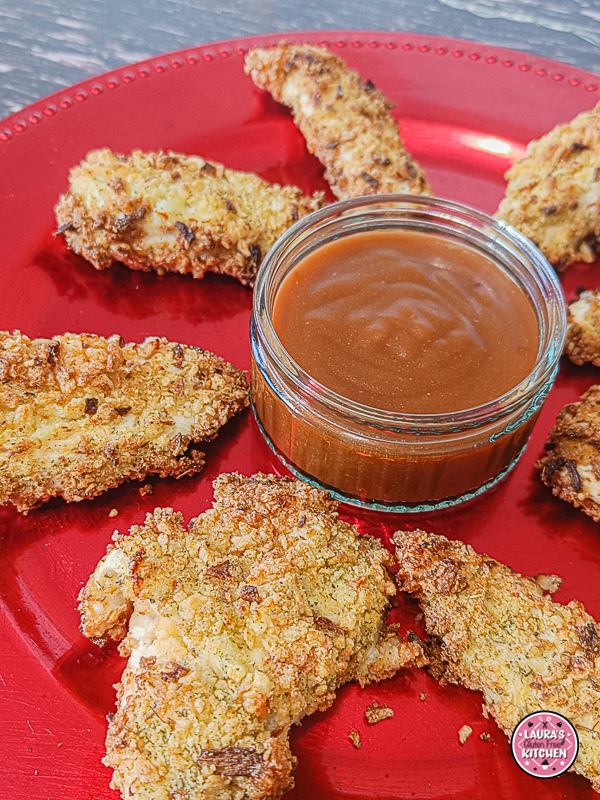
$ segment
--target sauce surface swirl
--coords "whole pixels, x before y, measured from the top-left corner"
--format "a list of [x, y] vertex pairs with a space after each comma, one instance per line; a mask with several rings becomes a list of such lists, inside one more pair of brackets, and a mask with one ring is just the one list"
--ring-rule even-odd
[[354, 233], [320, 246], [297, 264], [280, 285], [273, 308], [273, 327], [285, 349], [312, 378], [344, 397], [378, 409], [415, 414], [439, 414], [472, 408], [495, 399], [519, 384], [534, 368], [539, 342], [538, 318], [524, 292], [492, 259], [475, 250], [442, 237], [418, 232], [385, 230]]

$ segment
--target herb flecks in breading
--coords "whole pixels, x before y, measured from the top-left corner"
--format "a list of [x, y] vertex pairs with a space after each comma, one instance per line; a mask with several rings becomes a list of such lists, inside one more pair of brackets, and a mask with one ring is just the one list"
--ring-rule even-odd
[[432, 637], [429, 653], [432, 673], [443, 682], [452, 682], [484, 693], [484, 716], [490, 713], [508, 737], [521, 720], [531, 712], [545, 710], [562, 714], [577, 728], [580, 744], [579, 755], [571, 769], [589, 779], [596, 791], [600, 791], [600, 668], [598, 628], [595, 621], [575, 599], [565, 605], [554, 602], [535, 579], [523, 576], [462, 542], [418, 530], [394, 534], [399, 569], [397, 578], [400, 589], [415, 595], [420, 601], [428, 634]]
[[159, 508], [127, 536], [117, 536], [80, 596], [83, 633], [95, 641], [122, 640], [120, 650], [130, 657], [118, 688], [117, 711], [108, 724], [106, 764], [114, 769], [112, 785], [131, 800], [162, 800], [183, 795], [196, 800], [273, 800], [293, 785], [294, 759], [287, 744], [290, 727], [305, 715], [330, 707], [338, 686], [354, 679], [363, 684], [392, 675], [399, 667], [426, 663], [422, 647], [385, 628], [383, 617], [395, 588], [388, 570], [394, 560], [378, 540], [337, 519], [337, 504], [328, 494], [299, 481], [260, 474], [248, 478], [233, 473], [216, 479], [214, 506], [184, 527], [181, 515]]
[[84, 161], [70, 171], [70, 191], [61, 197], [55, 209], [59, 233], [63, 234], [69, 248], [86, 258], [98, 269], [109, 267], [113, 261], [121, 261], [131, 268], [146, 271], [189, 273], [201, 279], [207, 270], [232, 275], [244, 283], [252, 283], [263, 255], [295, 220], [322, 206], [322, 192], [307, 197], [296, 187], [270, 184], [253, 174], [229, 170], [219, 164], [210, 164], [200, 157], [171, 153], [134, 151], [128, 158], [104, 149], [90, 152]]
[[[249, 404], [248, 388], [244, 373], [206, 350], [177, 344], [182, 357], [174, 363], [172, 342], [152, 337], [139, 344], [126, 344], [119, 335], [106, 338], [90, 334], [66, 334], [49, 339], [30, 339], [19, 332], [0, 332], [0, 409], [3, 423], [0, 427], [0, 504], [11, 503], [25, 513], [52, 497], [60, 496], [69, 502], [90, 498], [129, 479], [143, 479], [148, 473], [178, 477], [200, 471], [204, 464], [203, 453], [190, 445], [213, 438], [228, 419]], [[202, 387], [195, 386], [198, 369], [206, 375]]]

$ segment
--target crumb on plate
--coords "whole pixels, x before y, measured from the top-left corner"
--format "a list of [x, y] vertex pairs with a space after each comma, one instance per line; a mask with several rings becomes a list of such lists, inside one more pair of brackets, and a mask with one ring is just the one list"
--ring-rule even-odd
[[474, 730], [470, 726], [465, 724], [460, 728], [458, 732], [458, 736], [460, 744], [464, 744], [472, 734]]
[[389, 718], [394, 717], [394, 711], [385, 703], [379, 704], [377, 700], [374, 700], [372, 704], [368, 706], [365, 711], [365, 718], [369, 724], [375, 724]]
[[351, 730], [348, 738], [349, 738], [354, 748], [358, 749], [362, 749], [362, 744], [359, 732], [355, 730]]

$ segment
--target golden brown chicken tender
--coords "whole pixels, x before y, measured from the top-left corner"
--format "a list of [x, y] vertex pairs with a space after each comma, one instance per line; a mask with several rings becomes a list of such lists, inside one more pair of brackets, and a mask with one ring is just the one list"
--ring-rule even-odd
[[535, 711], [545, 710], [558, 712], [569, 719], [577, 729], [580, 743], [579, 754], [571, 769], [589, 779], [595, 791], [600, 791], [600, 638], [595, 621], [575, 599], [566, 605], [555, 603], [536, 580], [523, 576], [463, 543], [418, 530], [413, 532], [397, 532], [394, 537], [399, 568], [398, 583], [400, 589], [414, 594], [420, 601], [427, 631], [435, 639], [431, 653], [433, 671], [437, 678], [484, 692], [485, 707], [508, 737], [522, 718]]
[[524, 158], [513, 165], [505, 175], [508, 182], [505, 196], [498, 209], [497, 215], [518, 229], [535, 243], [558, 271], [563, 271], [575, 261], [594, 262], [600, 251], [600, 104], [592, 109], [579, 115], [569, 123], [558, 125], [550, 132], [539, 139], [530, 142]]
[[369, 81], [365, 82], [338, 57], [323, 47], [283, 43], [269, 49], [259, 48], [250, 51], [246, 56], [245, 69], [257, 86], [270, 92], [274, 98], [292, 109], [295, 123], [305, 137], [309, 151], [315, 155], [325, 167], [325, 177], [337, 199], [383, 193], [431, 194], [431, 190], [422, 169], [405, 150], [399, 136], [398, 124], [390, 114], [393, 104]]
[[543, 482], [552, 489], [553, 494], [581, 509], [596, 521], [600, 521], [600, 385], [594, 385], [582, 396], [580, 401], [566, 405], [557, 416], [556, 426], [550, 431], [545, 447], [547, 453], [536, 464]]
[[107, 339], [91, 334], [71, 334], [32, 340], [17, 331], [13, 333], [0, 332], [0, 504], [12, 503], [24, 514], [54, 496], [61, 496], [70, 503], [92, 497], [129, 479], [142, 479], [149, 473], [178, 477], [200, 471], [204, 465], [203, 453], [189, 447], [191, 443], [212, 439], [229, 418], [249, 404], [247, 380], [241, 371], [208, 351], [152, 337], [139, 344], [128, 344], [118, 335]]
[[569, 303], [567, 311], [568, 323], [565, 348], [565, 352], [574, 363], [580, 365], [586, 362], [590, 362], [600, 367], [600, 291], [582, 291], [579, 295], [578, 299]]
[[252, 282], [263, 257], [281, 234], [297, 220], [323, 205], [323, 193], [306, 196], [296, 187], [270, 184], [254, 174], [233, 171], [199, 157], [171, 153], [134, 151], [129, 158], [103, 149], [90, 152], [84, 160], [69, 173], [70, 191], [59, 200], [55, 210], [59, 233], [63, 234], [70, 249], [86, 258], [98, 269], [109, 267], [114, 260], [123, 262], [132, 269], [147, 271], [190, 273], [196, 278], [202, 278], [207, 270], [234, 276], [246, 284]]
[[117, 710], [109, 722], [105, 763], [114, 769], [112, 787], [121, 790], [124, 798], [152, 800], [181, 797], [190, 800], [255, 800], [276, 798], [293, 785], [294, 760], [288, 745], [289, 728], [307, 714], [332, 705], [337, 687], [354, 678], [363, 684], [392, 675], [399, 667], [426, 663], [420, 642], [400, 639], [394, 630], [383, 630], [383, 615], [395, 588], [388, 570], [394, 560], [378, 540], [337, 519], [337, 503], [326, 493], [299, 481], [260, 474], [248, 478], [234, 473], [215, 480], [215, 505], [184, 528], [182, 516], [169, 509], [158, 509], [127, 536], [117, 536], [80, 595], [83, 633], [94, 640], [122, 639], [121, 653], [130, 657], [118, 689]]

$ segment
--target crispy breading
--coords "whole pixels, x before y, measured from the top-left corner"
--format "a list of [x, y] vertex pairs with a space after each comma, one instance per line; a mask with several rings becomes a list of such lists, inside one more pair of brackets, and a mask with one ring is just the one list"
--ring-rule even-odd
[[518, 229], [535, 243], [558, 271], [563, 271], [575, 261], [594, 262], [600, 251], [600, 104], [579, 115], [569, 123], [558, 125], [546, 135], [529, 143], [525, 157], [514, 164], [504, 175], [508, 182], [505, 195], [498, 208], [497, 215]]
[[418, 530], [413, 532], [399, 532], [394, 535], [399, 566], [398, 587], [417, 596], [424, 614], [426, 630], [434, 639], [431, 655], [434, 675], [439, 678], [484, 692], [485, 709], [492, 714], [501, 729], [509, 736], [521, 719], [532, 712], [542, 710], [556, 711], [569, 719], [577, 727], [580, 743], [579, 755], [571, 769], [588, 778], [596, 791], [600, 791], [600, 641], [596, 623], [576, 599], [564, 605], [553, 602], [534, 579], [523, 576], [463, 543]]
[[297, 220], [323, 205], [323, 193], [306, 196], [296, 187], [270, 184], [254, 174], [234, 171], [200, 157], [172, 153], [135, 151], [128, 157], [103, 149], [90, 152], [84, 160], [69, 173], [70, 191], [60, 198], [55, 210], [59, 233], [63, 233], [69, 248], [87, 259], [98, 269], [109, 267], [115, 259], [134, 269], [146, 271], [189, 273], [201, 279], [207, 270], [234, 276], [245, 284], [252, 283], [263, 257], [281, 234]]
[[305, 715], [332, 705], [337, 687], [354, 678], [363, 683], [393, 674], [398, 667], [426, 663], [421, 645], [395, 636], [393, 664], [391, 638], [387, 637], [385, 675], [378, 670], [376, 646], [388, 600], [396, 590], [388, 570], [394, 560], [375, 537], [359, 535], [356, 527], [337, 520], [337, 504], [328, 494], [299, 481], [260, 474], [250, 477], [231, 473], [215, 480], [215, 505], [184, 528], [182, 516], [169, 509], [155, 509], [142, 528], [134, 525], [129, 536], [117, 536], [80, 595], [83, 634], [97, 641], [124, 638], [119, 650], [130, 657], [118, 689], [118, 709], [109, 722], [105, 763], [115, 770], [111, 786], [122, 791], [124, 798], [152, 800], [181, 797], [191, 800], [232, 800], [277, 798], [293, 784], [294, 761], [288, 746], [288, 729]]
[[580, 401], [566, 405], [558, 414], [555, 427], [550, 430], [545, 446], [547, 454], [535, 463], [540, 472], [541, 480], [552, 489], [553, 494], [581, 509], [596, 521], [600, 521], [600, 385], [595, 385], [583, 394]]
[[249, 404], [247, 380], [241, 371], [208, 351], [152, 337], [140, 344], [126, 343], [118, 334], [107, 339], [93, 334], [66, 334], [47, 339], [30, 339], [18, 331], [0, 333], [0, 504], [12, 503], [24, 514], [55, 495], [71, 502], [94, 496], [129, 479], [142, 479], [149, 473], [178, 477], [200, 471], [204, 465], [203, 453], [189, 447], [191, 443], [212, 439], [229, 418]]
[[574, 363], [580, 365], [586, 362], [590, 362], [600, 367], [600, 290], [595, 291], [581, 291], [578, 299], [569, 303], [567, 311], [567, 321], [568, 321], [565, 352]]
[[365, 83], [358, 74], [347, 67], [344, 61], [323, 47], [282, 43], [269, 49], [257, 48], [247, 54], [244, 69], [258, 87], [268, 90], [274, 98], [292, 109], [295, 123], [305, 137], [309, 151], [315, 155], [325, 167], [325, 177], [337, 199], [383, 193], [431, 194], [431, 190], [422, 169], [405, 150], [399, 135], [398, 124], [389, 112], [394, 106], [368, 79]]

